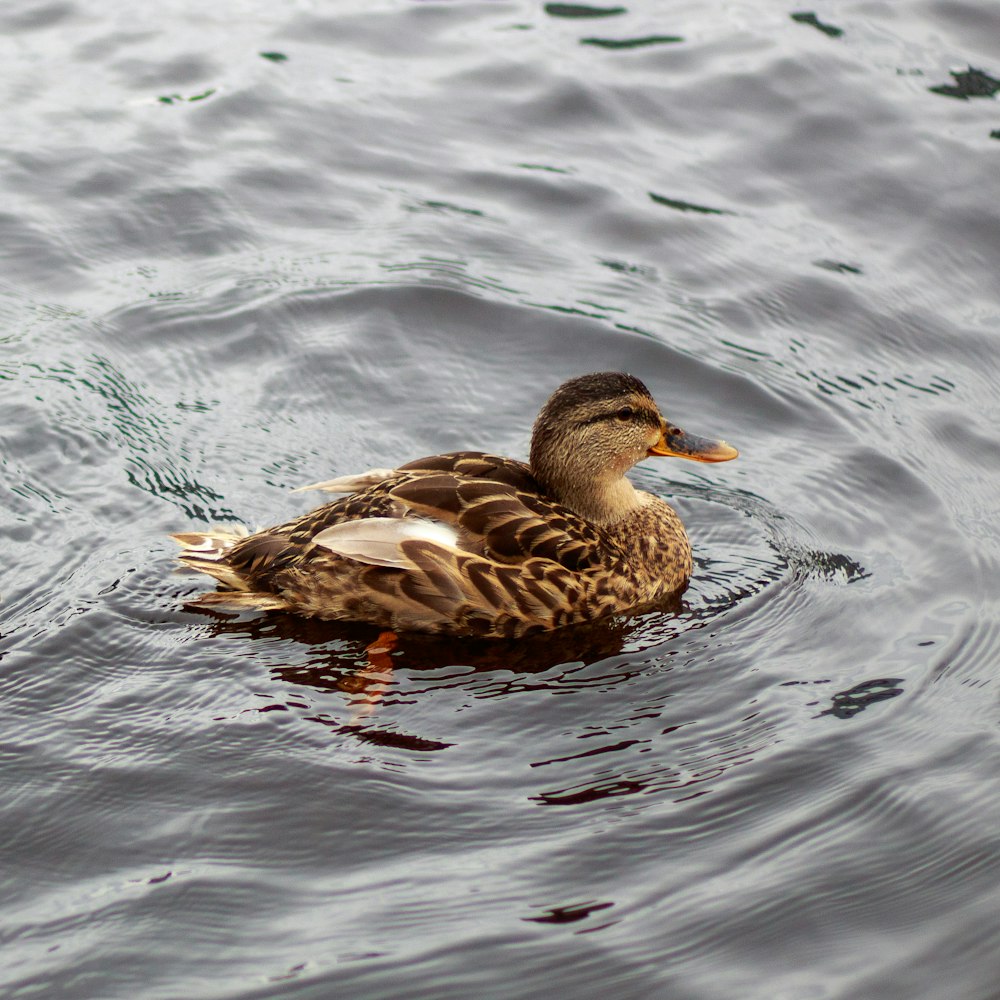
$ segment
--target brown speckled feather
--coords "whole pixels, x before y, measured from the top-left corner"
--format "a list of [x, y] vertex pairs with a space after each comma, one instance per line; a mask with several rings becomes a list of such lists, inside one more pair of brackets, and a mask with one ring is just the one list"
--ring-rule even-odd
[[[181, 562], [215, 577], [227, 590], [202, 596], [199, 603], [285, 609], [320, 618], [364, 621], [394, 629], [490, 636], [517, 636], [596, 618], [660, 600], [684, 588], [691, 570], [691, 550], [677, 513], [659, 498], [635, 491], [619, 473], [611, 478], [606, 516], [584, 517], [593, 483], [581, 485], [579, 506], [560, 501], [556, 488], [544, 486], [537, 466], [478, 452], [454, 452], [413, 461], [394, 470], [377, 470], [320, 484], [313, 488], [357, 490], [291, 521], [244, 537], [233, 530], [182, 534]], [[638, 379], [616, 386], [609, 404], [598, 392], [575, 403], [576, 428], [621, 421], [636, 441], [634, 462], [651, 447], [650, 427], [662, 419]], [[599, 443], [616, 440], [603, 425], [592, 431]]]

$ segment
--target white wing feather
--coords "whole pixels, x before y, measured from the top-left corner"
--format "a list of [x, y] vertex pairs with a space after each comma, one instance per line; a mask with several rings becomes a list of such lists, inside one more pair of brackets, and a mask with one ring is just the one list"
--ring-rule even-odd
[[422, 519], [378, 518], [363, 518], [337, 524], [324, 529], [313, 536], [312, 542], [342, 556], [372, 565], [400, 568], [413, 566], [400, 549], [400, 543], [410, 539], [421, 539], [446, 547], [457, 547], [458, 535], [455, 529], [443, 523]]
[[352, 493], [380, 483], [394, 474], [395, 469], [375, 468], [359, 474], [352, 474], [300, 487], [292, 490], [293, 493], [317, 490], [335, 493]]

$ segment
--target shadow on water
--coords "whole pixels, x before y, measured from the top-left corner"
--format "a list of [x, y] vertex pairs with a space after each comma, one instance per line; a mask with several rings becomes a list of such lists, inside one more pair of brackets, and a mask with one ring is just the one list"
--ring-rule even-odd
[[[690, 609], [681, 598], [670, 606], [514, 641], [462, 639], [414, 634], [395, 637], [364, 625], [321, 622], [278, 613], [242, 620], [227, 620], [210, 611], [209, 634], [265, 649], [274, 688], [262, 695], [264, 702], [243, 712], [292, 714], [302, 722], [323, 727], [334, 737], [384, 749], [422, 755], [451, 750], [461, 755], [471, 752], [477, 738], [503, 741], [506, 765], [523, 787], [522, 800], [536, 807], [586, 808], [615, 799], [666, 795], [679, 801], [706, 795], [731, 768], [743, 766], [774, 744], [775, 723], [749, 700], [741, 684], [723, 694], [728, 666], [710, 680], [685, 670], [695, 656], [725, 659], [733, 637], [721, 627], [720, 614]], [[528, 723], [523, 712], [536, 713], [545, 736], [516, 747], [505, 744]], [[429, 723], [445, 731], [433, 737], [412, 728]], [[562, 922], [557, 914], [546, 914], [540, 922]], [[275, 640], [286, 646], [275, 660]]]
[[[440, 636], [413, 632], [400, 635], [392, 648], [392, 667], [417, 673], [457, 666], [477, 672], [507, 672], [517, 675], [544, 674], [562, 665], [592, 665], [620, 654], [642, 652], [642, 618], [619, 616], [514, 640]], [[376, 643], [381, 633], [376, 627], [361, 623], [332, 622], [273, 611], [253, 618], [234, 618], [219, 611], [193, 607], [189, 609], [210, 618], [207, 628], [211, 635], [237, 637], [253, 642], [278, 640], [308, 647], [312, 651], [304, 664], [276, 668], [275, 673], [281, 680], [321, 690], [349, 690], [344, 681], [371, 664], [365, 652]], [[690, 626], [693, 616], [684, 613], [683, 598], [677, 595], [654, 612], [666, 625], [671, 638]], [[656, 640], [663, 641], [666, 635], [660, 630]]]
[[820, 21], [815, 12], [795, 12], [790, 15], [793, 21], [811, 26], [823, 33], [832, 38], [841, 38], [844, 34], [844, 30], [828, 23]]
[[558, 3], [549, 3], [544, 6], [545, 13], [552, 17], [571, 18], [600, 18], [620, 15], [626, 13], [627, 9], [621, 6], [607, 7], [598, 7], [590, 5]]
[[903, 678], [879, 678], [865, 681], [845, 691], [835, 693], [831, 699], [831, 707], [818, 714], [821, 716], [832, 716], [839, 719], [851, 719], [871, 704], [897, 697], [903, 693]]
[[[579, 673], [600, 664], [598, 674], [584, 683], [603, 683], [609, 671], [621, 682], [644, 669], [642, 621], [622, 616], [516, 640], [492, 640], [407, 633], [398, 636], [361, 623], [329, 622], [276, 612], [248, 618], [234, 618], [216, 610], [192, 609], [209, 618], [208, 634], [244, 642], [273, 644], [275, 640], [308, 650], [303, 661], [291, 662], [295, 656], [289, 649], [288, 662], [270, 665], [272, 679], [293, 689], [292, 696], [254, 708], [254, 712], [295, 711], [302, 719], [362, 742], [418, 752], [444, 750], [453, 744], [385, 727], [380, 721], [386, 710], [434, 692], [456, 689], [478, 699], [503, 697], [526, 690], [555, 691], [580, 686]], [[654, 612], [666, 625], [655, 634], [660, 643], [694, 624], [683, 614], [680, 596]], [[315, 710], [306, 692], [342, 697], [347, 715]], [[294, 695], [295, 688], [302, 689], [303, 697]], [[405, 677], [405, 692], [399, 689]]]
[[951, 75], [954, 80], [954, 84], [944, 84], [928, 88], [931, 93], [962, 100], [967, 100], [971, 98], [991, 98], [1000, 90], [1000, 81], [983, 71], [970, 66], [966, 71], [952, 71]]

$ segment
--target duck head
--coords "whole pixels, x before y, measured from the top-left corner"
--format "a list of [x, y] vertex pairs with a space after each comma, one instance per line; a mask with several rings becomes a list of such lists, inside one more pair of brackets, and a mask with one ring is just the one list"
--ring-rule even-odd
[[562, 384], [544, 405], [533, 427], [530, 461], [534, 475], [549, 493], [574, 512], [600, 525], [616, 522], [645, 501], [624, 476], [631, 467], [648, 456], [674, 456], [702, 462], [721, 462], [736, 458], [739, 452], [725, 442], [691, 435], [666, 420], [646, 386], [635, 376], [616, 372], [601, 372], [576, 377]]

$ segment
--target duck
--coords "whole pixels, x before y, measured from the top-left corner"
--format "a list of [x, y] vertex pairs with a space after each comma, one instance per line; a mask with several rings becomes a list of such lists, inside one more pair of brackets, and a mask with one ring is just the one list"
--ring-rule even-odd
[[651, 456], [673, 456], [711, 464], [735, 459], [740, 453], [726, 442], [691, 435], [666, 420], [643, 381], [623, 372], [596, 372], [572, 378], [560, 385], [543, 405], [533, 426], [528, 463], [479, 451], [458, 451], [418, 459], [393, 469], [375, 468], [298, 488], [340, 494], [338, 498], [283, 524], [251, 533], [241, 525], [175, 534], [181, 564], [215, 579], [219, 588], [186, 602], [195, 606], [284, 612], [330, 620], [364, 622], [397, 632], [419, 632], [490, 638], [516, 638], [654, 606], [683, 592], [692, 574], [692, 548], [679, 515], [664, 499], [635, 487], [625, 474], [638, 462]]

